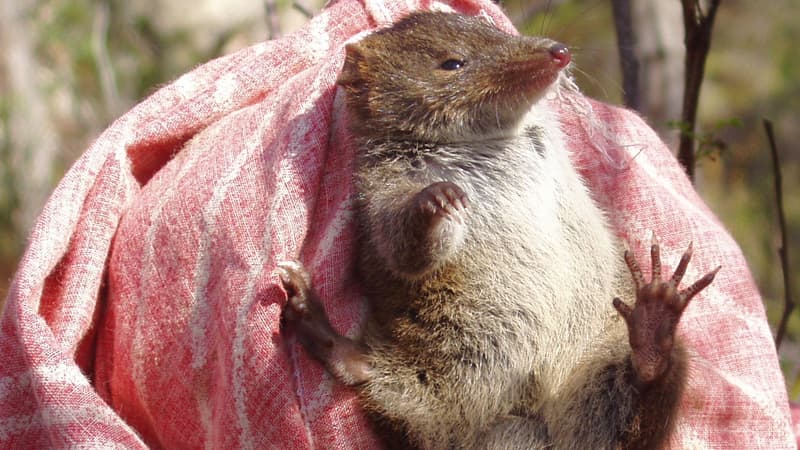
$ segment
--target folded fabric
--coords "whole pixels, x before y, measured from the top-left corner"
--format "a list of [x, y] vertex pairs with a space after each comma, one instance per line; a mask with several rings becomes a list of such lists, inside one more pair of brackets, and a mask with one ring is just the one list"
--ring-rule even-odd
[[[347, 41], [418, 8], [442, 8], [484, 16], [512, 33], [510, 21], [489, 0], [431, 1], [340, 0], [333, 3], [296, 34], [257, 45], [203, 65], [155, 93], [110, 126], [65, 175], [40, 215], [9, 293], [0, 328], [0, 446], [7, 448], [375, 448], [379, 445], [352, 391], [338, 384], [290, 338], [280, 333], [279, 321], [285, 297], [272, 273], [279, 260], [300, 259], [310, 268], [335, 328], [354, 335], [364, 314], [364, 301], [351, 274], [355, 243], [351, 178], [353, 150], [341, 121], [343, 110], [335, 85]], [[690, 241], [696, 251], [685, 280], [694, 280], [720, 263], [723, 267], [715, 282], [689, 305], [678, 330], [692, 352], [691, 381], [682, 402], [674, 448], [796, 448], [784, 384], [761, 300], [738, 247], [694, 191], [667, 148], [636, 114], [566, 92], [549, 100], [558, 109], [573, 157], [619, 235], [643, 261], [653, 232], [660, 238], [665, 270], [671, 270]]]

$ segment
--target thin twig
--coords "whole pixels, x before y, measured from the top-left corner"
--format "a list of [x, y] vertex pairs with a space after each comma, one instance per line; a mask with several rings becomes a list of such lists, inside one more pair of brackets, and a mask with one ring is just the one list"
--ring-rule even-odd
[[307, 7], [299, 0], [294, 0], [296, 1], [293, 1], [291, 6], [296, 10], [302, 14], [306, 19], [311, 19], [314, 15], [312, 11]]
[[263, 2], [267, 25], [268, 39], [278, 39], [282, 34], [277, 7], [276, 0], [265, 0]]
[[106, 118], [111, 118], [115, 117], [122, 112], [122, 107], [120, 103], [120, 98], [111, 58], [107, 46], [110, 17], [109, 5], [105, 2], [98, 2], [95, 6], [92, 28], [91, 41], [100, 82], [101, 91], [106, 110]]
[[710, 46], [712, 29], [717, 10], [721, 0], [710, 0], [708, 10], [704, 15], [699, 0], [681, 0], [684, 18], [686, 54], [685, 65], [685, 82], [682, 117], [683, 124], [680, 139], [678, 158], [690, 179], [694, 181], [695, 165], [695, 157], [694, 140], [697, 111], [701, 85], [703, 80], [705, 63]]
[[778, 216], [778, 222], [781, 240], [778, 251], [780, 258], [783, 277], [785, 301], [784, 310], [777, 331], [775, 340], [777, 349], [782, 342], [785, 334], [789, 318], [795, 306], [791, 291], [790, 273], [788, 249], [788, 243], [786, 222], [783, 204], [782, 178], [779, 155], [774, 135], [772, 122], [764, 118], [763, 123], [768, 139], [772, 157], [776, 200]]
[[631, 13], [631, 0], [612, 0], [612, 9], [615, 26], [623, 83], [623, 89], [624, 103], [627, 107], [635, 110], [641, 112], [641, 104], [639, 84], [639, 60], [635, 50], [637, 37], [633, 25]]

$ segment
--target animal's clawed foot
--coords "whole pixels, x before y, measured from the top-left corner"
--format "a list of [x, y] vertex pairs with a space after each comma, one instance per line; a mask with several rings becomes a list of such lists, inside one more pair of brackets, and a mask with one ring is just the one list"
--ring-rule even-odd
[[462, 221], [465, 210], [469, 207], [469, 201], [465, 192], [454, 183], [444, 181], [431, 184], [417, 194], [416, 199], [417, 204], [422, 213], [433, 218], [435, 223], [439, 220], [449, 220]]
[[613, 305], [624, 319], [628, 327], [630, 343], [632, 350], [632, 364], [638, 378], [643, 383], [650, 383], [665, 374], [669, 368], [674, 341], [675, 330], [683, 312], [693, 297], [709, 285], [713, 280], [720, 267], [708, 273], [687, 288], [678, 291], [679, 284], [684, 275], [692, 254], [691, 244], [682, 257], [673, 275], [666, 281], [662, 280], [659, 244], [654, 239], [651, 250], [652, 278], [650, 282], [645, 282], [642, 272], [630, 251], [626, 251], [624, 258], [634, 280], [636, 295], [635, 304], [631, 307], [618, 298], [613, 299]]
[[310, 276], [301, 263], [294, 261], [285, 261], [278, 264], [275, 273], [280, 278], [281, 284], [287, 295], [287, 303], [283, 315], [284, 322], [295, 322], [304, 318], [309, 318], [311, 311], [310, 298], [313, 294]]
[[286, 261], [278, 264], [275, 272], [280, 279], [281, 284], [287, 295], [287, 302], [283, 311], [282, 322], [283, 328], [293, 330], [304, 347], [313, 355], [321, 359], [326, 359], [326, 353], [333, 346], [336, 335], [329, 323], [327, 316], [319, 299], [311, 284], [311, 277], [301, 263], [294, 261]]
[[353, 341], [335, 331], [331, 325], [320, 300], [312, 286], [310, 275], [300, 262], [288, 261], [278, 264], [274, 272], [279, 277], [281, 285], [287, 294], [287, 301], [282, 318], [282, 327], [293, 331], [307, 352], [327, 367], [329, 371], [346, 384], [351, 385], [362, 383], [371, 377], [370, 366], [361, 347]]
[[442, 181], [431, 184], [416, 193], [410, 200], [404, 216], [400, 221], [401, 226], [398, 233], [383, 238], [399, 241], [386, 256], [394, 270], [398, 273], [411, 278], [416, 278], [445, 262], [459, 249], [467, 234], [467, 212], [469, 201], [465, 192], [453, 182]]

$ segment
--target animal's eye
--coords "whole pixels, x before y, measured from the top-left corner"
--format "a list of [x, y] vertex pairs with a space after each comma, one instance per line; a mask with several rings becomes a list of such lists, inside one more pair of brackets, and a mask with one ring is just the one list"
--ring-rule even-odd
[[441, 64], [441, 69], [450, 71], [459, 69], [465, 65], [465, 61], [457, 59], [448, 59]]

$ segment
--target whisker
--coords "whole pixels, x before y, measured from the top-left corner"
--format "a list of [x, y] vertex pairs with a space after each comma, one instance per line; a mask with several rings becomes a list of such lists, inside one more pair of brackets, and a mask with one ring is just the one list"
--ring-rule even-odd
[[621, 94], [623, 90], [620, 81], [606, 74], [604, 77], [605, 83], [602, 82], [597, 76], [582, 69], [576, 65], [571, 66], [571, 70], [578, 73], [587, 81], [600, 90], [605, 98], [612, 98], [607, 88], [609, 86], [613, 88], [616, 94]]
[[551, 11], [552, 4], [552, 0], [548, 0], [543, 13], [543, 19], [541, 23], [539, 34], [541, 36], [545, 36], [548, 28], [550, 24], [552, 16]]

